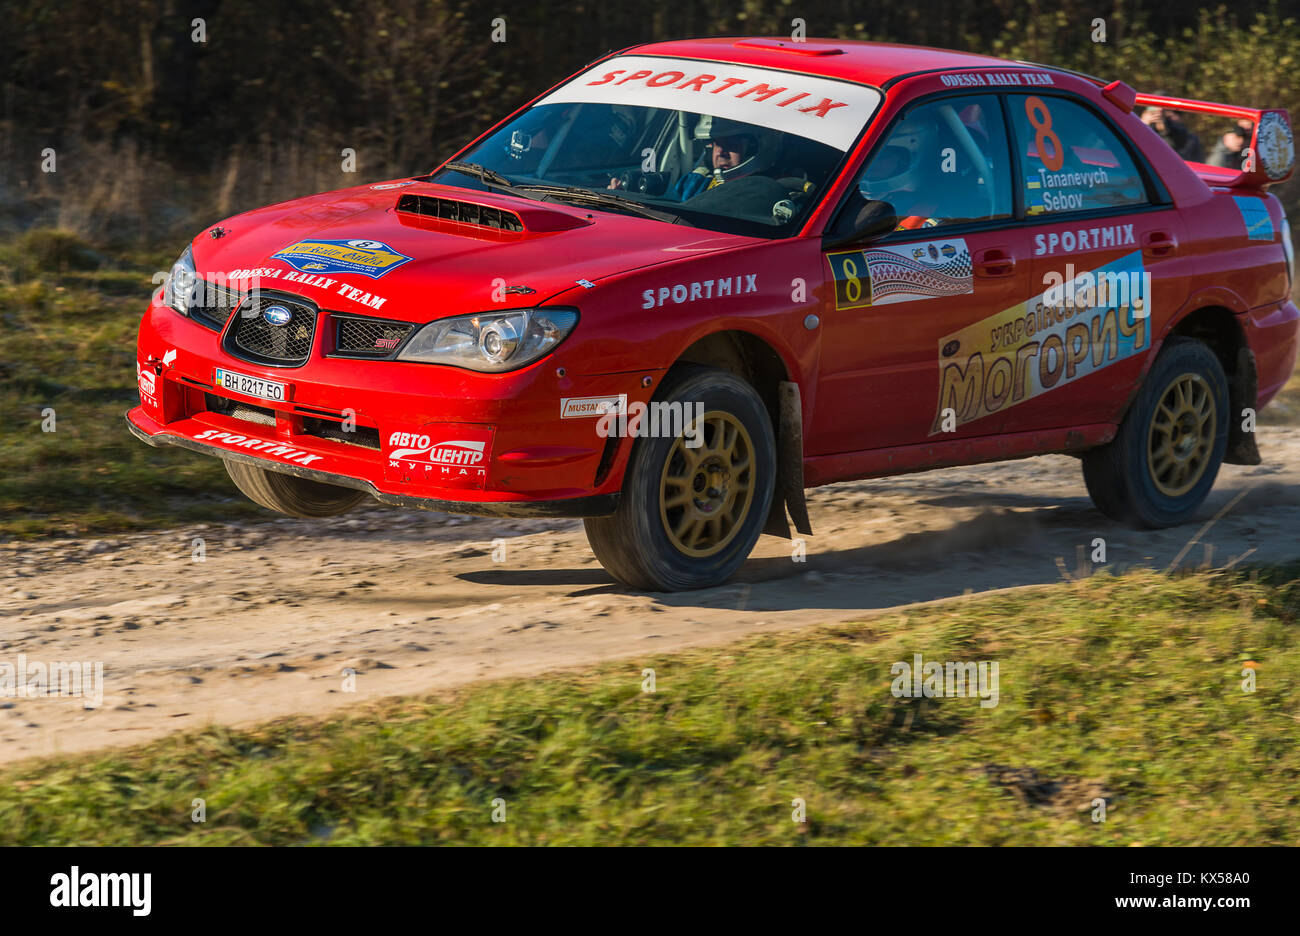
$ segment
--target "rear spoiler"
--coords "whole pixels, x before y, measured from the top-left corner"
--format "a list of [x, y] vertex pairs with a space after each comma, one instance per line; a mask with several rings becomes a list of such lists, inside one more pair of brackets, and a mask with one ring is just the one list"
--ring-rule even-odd
[[[1294, 140], [1288, 110], [1281, 108], [1255, 108], [1133, 92], [1125, 86], [1123, 90], [1131, 92], [1134, 106], [1150, 106], [1252, 121], [1254, 128], [1242, 171], [1208, 168], [1210, 173], [1200, 173], [1211, 184], [1228, 187], [1263, 188], [1286, 180], [1292, 175], [1295, 164]], [[1120, 90], [1109, 84], [1103, 92], [1112, 91], [1107, 97], [1111, 99], [1128, 97]]]

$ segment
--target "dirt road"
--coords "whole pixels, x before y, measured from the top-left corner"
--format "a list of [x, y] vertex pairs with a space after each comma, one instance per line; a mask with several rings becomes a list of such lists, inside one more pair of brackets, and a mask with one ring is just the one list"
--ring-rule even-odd
[[[1161, 532], [1137, 532], [1111, 524], [1090, 506], [1076, 459], [1058, 456], [832, 486], [809, 492], [813, 529], [803, 562], [793, 561], [791, 543], [766, 536], [732, 584], [678, 596], [630, 593], [614, 583], [594, 561], [578, 521], [502, 521], [373, 508], [328, 521], [281, 520], [251, 525], [209, 525], [95, 541], [71, 540], [0, 545], [0, 662], [103, 661], [103, 704], [88, 710], [80, 699], [0, 698], [0, 761], [134, 743], [211, 723], [245, 724], [297, 712], [317, 715], [379, 696], [426, 692], [485, 678], [532, 674], [609, 659], [626, 659], [631, 679], [667, 650], [728, 641], [757, 632], [861, 617], [900, 605], [1061, 580], [1061, 564], [1074, 571], [1078, 547], [1103, 537], [1111, 567], [1166, 566], [1213, 515], [1247, 492], [1205, 535], [1211, 565], [1222, 566], [1253, 550], [1243, 561], [1268, 563], [1300, 556], [1300, 428], [1261, 428], [1262, 467], [1226, 466], [1197, 523]], [[1181, 561], [1186, 566], [1206, 563], [1207, 547], [1198, 543]], [[344, 691], [344, 667], [355, 669], [355, 692]]]

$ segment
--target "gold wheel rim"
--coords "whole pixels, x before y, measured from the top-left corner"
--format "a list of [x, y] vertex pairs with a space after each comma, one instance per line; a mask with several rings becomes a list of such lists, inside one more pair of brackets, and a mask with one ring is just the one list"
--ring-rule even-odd
[[1199, 374], [1185, 373], [1172, 380], [1163, 393], [1151, 419], [1148, 437], [1147, 457], [1148, 469], [1157, 489], [1166, 496], [1177, 497], [1189, 492], [1202, 478], [1210, 461], [1217, 433], [1217, 409], [1211, 388]]
[[686, 447], [686, 437], [680, 435], [674, 442], [661, 472], [660, 514], [665, 532], [676, 549], [685, 555], [702, 558], [717, 554], [731, 542], [744, 524], [752, 505], [754, 490], [754, 450], [749, 433], [734, 415], [722, 411], [710, 411], [703, 415], [703, 444], [694, 448]]

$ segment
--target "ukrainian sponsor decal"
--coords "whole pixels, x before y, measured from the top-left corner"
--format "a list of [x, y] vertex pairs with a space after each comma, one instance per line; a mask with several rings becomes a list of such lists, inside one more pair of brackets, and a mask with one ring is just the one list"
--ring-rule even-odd
[[1043, 293], [939, 340], [939, 393], [931, 436], [943, 430], [945, 410], [953, 410], [956, 427], [992, 415], [1075, 381], [1146, 350], [1150, 344], [1150, 277], [1143, 268], [1141, 251], [1134, 252], [1068, 280], [1061, 276]]
[[561, 418], [565, 419], [576, 418], [597, 417], [610, 413], [626, 412], [627, 404], [627, 394], [609, 396], [570, 398], [561, 398]]
[[827, 254], [835, 285], [836, 308], [843, 310], [921, 299], [965, 295], [973, 292], [972, 266], [969, 251], [963, 238], [894, 247], [878, 247]]
[[493, 429], [475, 426], [453, 426], [441, 425], [414, 431], [395, 430], [389, 433], [386, 440], [386, 462], [389, 474], [396, 476], [399, 480], [420, 482], [442, 486], [455, 486], [482, 489], [485, 483], [493, 433]]
[[1247, 235], [1250, 240], [1272, 241], [1274, 237], [1274, 229], [1265, 203], [1262, 199], [1246, 196], [1234, 196], [1233, 198], [1245, 226]]
[[272, 259], [279, 259], [301, 271], [315, 271], [358, 274], [379, 278], [412, 259], [379, 241], [357, 239], [345, 240], [320, 240], [312, 239], [291, 244], [272, 255]]
[[254, 438], [218, 430], [209, 429], [195, 435], [194, 440], [218, 442], [233, 449], [242, 450], [259, 455], [274, 456], [290, 463], [306, 466], [320, 460], [322, 456], [309, 453], [278, 442]]
[[731, 119], [816, 140], [847, 152], [882, 100], [879, 91], [861, 85], [790, 72], [715, 62], [622, 55], [593, 67], [542, 99], [540, 105], [559, 103], [601, 103], [662, 108]]

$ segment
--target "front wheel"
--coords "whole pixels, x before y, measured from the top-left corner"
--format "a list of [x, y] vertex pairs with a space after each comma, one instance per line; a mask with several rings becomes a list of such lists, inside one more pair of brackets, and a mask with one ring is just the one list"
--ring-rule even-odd
[[251, 500], [264, 507], [292, 517], [305, 518], [321, 518], [345, 513], [371, 496], [364, 492], [269, 470], [228, 459], [223, 459], [227, 472], [240, 491]]
[[[755, 389], [742, 379], [719, 369], [691, 366], [675, 371], [642, 422], [654, 429], [670, 425], [684, 429], [674, 435], [659, 432], [635, 441], [618, 510], [612, 517], [585, 519], [586, 534], [596, 557], [613, 577], [638, 590], [673, 591], [714, 586], [728, 579], [749, 555], [764, 525], [773, 497], [775, 473], [775, 440], [768, 413]], [[662, 418], [680, 412], [680, 420]]]
[[1189, 338], [1173, 337], [1167, 341], [1112, 442], [1083, 454], [1085, 484], [1096, 507], [1113, 520], [1140, 527], [1155, 528], [1178, 525], [1190, 519], [1212, 489], [1228, 443], [1229, 398], [1226, 377], [1217, 356], [1203, 343]]

